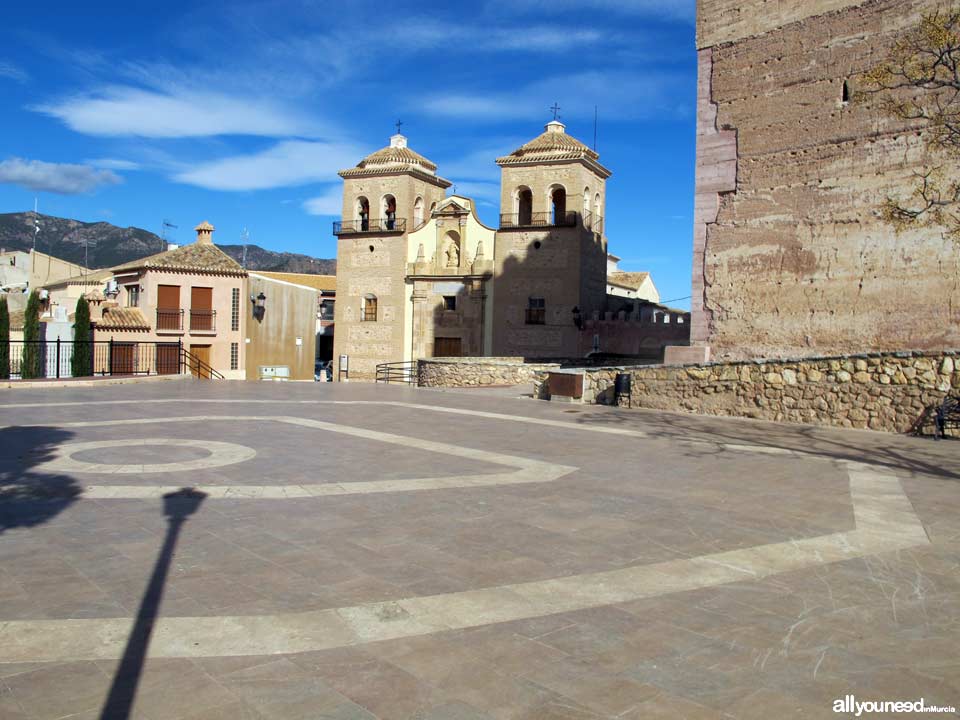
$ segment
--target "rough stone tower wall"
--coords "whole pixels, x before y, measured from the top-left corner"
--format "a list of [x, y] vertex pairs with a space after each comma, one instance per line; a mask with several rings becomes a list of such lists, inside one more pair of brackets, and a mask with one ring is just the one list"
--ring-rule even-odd
[[874, 100], [841, 102], [845, 79], [855, 92], [858, 75], [881, 61], [898, 35], [915, 24], [921, 12], [935, 8], [937, 0], [780, 0], [698, 0], [699, 91], [696, 207], [693, 282], [692, 343], [710, 345], [714, 358], [783, 357], [852, 353], [870, 350], [933, 349], [960, 346], [960, 248], [933, 229], [897, 234], [879, 218], [878, 207], [888, 195], [906, 196], [924, 162], [923, 142], [916, 129], [889, 119]]

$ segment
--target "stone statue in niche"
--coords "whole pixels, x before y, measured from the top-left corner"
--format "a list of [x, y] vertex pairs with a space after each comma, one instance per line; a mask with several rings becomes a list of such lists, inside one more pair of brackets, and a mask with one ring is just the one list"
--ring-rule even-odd
[[446, 267], [459, 267], [459, 258], [460, 260], [459, 250], [455, 242], [450, 242], [446, 252], [446, 260], [447, 258]]

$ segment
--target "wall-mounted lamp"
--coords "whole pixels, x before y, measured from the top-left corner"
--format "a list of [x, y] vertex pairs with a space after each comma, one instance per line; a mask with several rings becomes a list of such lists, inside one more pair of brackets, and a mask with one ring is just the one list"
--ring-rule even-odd
[[575, 306], [572, 310], [573, 320], [575, 325], [578, 329], [582, 329], [583, 321], [581, 312], [578, 306]]
[[265, 303], [266, 297], [262, 291], [256, 296], [251, 293], [250, 299], [253, 306], [253, 317], [259, 321], [262, 321], [265, 311]]

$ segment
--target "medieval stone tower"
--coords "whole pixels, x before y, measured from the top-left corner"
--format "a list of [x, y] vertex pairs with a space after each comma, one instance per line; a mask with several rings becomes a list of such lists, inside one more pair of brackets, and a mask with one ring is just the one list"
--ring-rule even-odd
[[606, 288], [606, 241], [603, 229], [606, 196], [605, 181], [612, 173], [600, 164], [598, 154], [566, 132], [564, 124], [556, 120], [547, 123], [545, 132], [508, 155], [496, 160], [501, 169], [501, 211], [495, 250], [495, 296], [493, 320], [493, 355], [547, 358], [577, 356], [579, 323], [604, 308]]
[[334, 346], [335, 371], [339, 370], [339, 356], [348, 354], [350, 377], [372, 379], [377, 364], [404, 358], [404, 318], [409, 292], [406, 282], [407, 234], [420, 226], [445, 196], [445, 190], [452, 183], [436, 175], [436, 164], [407, 147], [407, 138], [398, 133], [390, 138], [390, 145], [369, 155], [356, 166], [338, 173], [344, 180], [342, 221], [335, 223], [334, 231], [338, 238], [338, 283], [335, 316], [336, 328]]
[[697, 35], [699, 70], [691, 347], [675, 358], [688, 360], [845, 354], [873, 350], [930, 349], [960, 346], [960, 247], [935, 228], [912, 228], [898, 235], [878, 211], [888, 197], [907, 198], [929, 162], [921, 129], [889, 115], [878, 96], [858, 97], [864, 73], [882, 63], [896, 41], [918, 25], [921, 15], [949, 5], [933, 0], [742, 0], [698, 0]]

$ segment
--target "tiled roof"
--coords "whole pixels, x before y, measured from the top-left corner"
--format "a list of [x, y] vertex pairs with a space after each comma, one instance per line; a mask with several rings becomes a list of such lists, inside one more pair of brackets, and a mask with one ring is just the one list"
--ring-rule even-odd
[[498, 165], [505, 165], [568, 160], [581, 160], [591, 165], [605, 178], [611, 173], [598, 162], [599, 155], [583, 143], [565, 132], [565, 126], [557, 120], [548, 123], [544, 132], [508, 155], [496, 159]]
[[610, 283], [636, 290], [649, 278], [650, 272], [614, 272], [607, 277]]
[[406, 146], [406, 138], [401, 135], [396, 135], [391, 138], [391, 144], [369, 155], [362, 160], [353, 168], [343, 170], [338, 173], [342, 178], [367, 176], [385, 173], [410, 172], [443, 187], [449, 187], [452, 183], [435, 175], [437, 167], [433, 162]]
[[110, 307], [103, 310], [102, 319], [96, 323], [96, 327], [101, 330], [109, 329], [118, 330], [149, 330], [150, 326], [138, 308], [128, 308]]
[[182, 247], [143, 258], [111, 268], [114, 273], [123, 271], [145, 269], [177, 270], [191, 272], [207, 272], [242, 275], [246, 274], [242, 267], [235, 261], [214, 245], [203, 243], [194, 243]]
[[113, 275], [112, 271], [108, 269], [91, 271], [83, 275], [78, 275], [44, 284], [43, 287], [47, 288], [58, 287], [63, 287], [67, 285], [90, 285], [97, 286], [101, 285]]
[[273, 279], [310, 287], [320, 291], [336, 291], [336, 275], [321, 275], [301, 273], [278, 272], [270, 271], [251, 271], [251, 273]]

